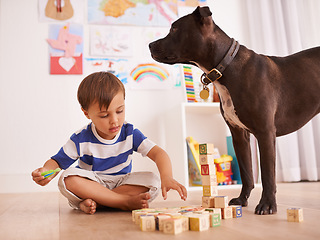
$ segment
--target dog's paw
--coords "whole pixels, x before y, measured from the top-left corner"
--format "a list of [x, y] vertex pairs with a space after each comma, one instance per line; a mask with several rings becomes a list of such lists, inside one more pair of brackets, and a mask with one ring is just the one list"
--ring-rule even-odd
[[261, 215], [276, 214], [277, 212], [277, 206], [275, 202], [271, 202], [260, 200], [260, 203], [256, 206], [255, 210], [255, 214]]
[[229, 205], [240, 205], [244, 207], [245, 207], [249, 204], [248, 203], [247, 199], [246, 199], [239, 197], [238, 198], [234, 198], [229, 201]]

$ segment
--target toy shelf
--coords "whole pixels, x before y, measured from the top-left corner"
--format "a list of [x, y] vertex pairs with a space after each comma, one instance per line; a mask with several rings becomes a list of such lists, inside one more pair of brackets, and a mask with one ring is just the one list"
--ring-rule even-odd
[[[173, 131], [177, 134], [167, 140], [167, 144], [166, 148], [172, 160], [175, 178], [183, 184], [190, 190], [194, 190], [201, 189], [201, 187], [189, 186], [188, 163], [187, 147], [186, 138], [191, 136], [195, 140], [200, 143], [213, 143], [219, 150], [220, 154], [227, 154], [227, 149], [226, 136], [229, 135], [229, 129], [220, 112], [220, 103], [212, 102], [208, 103], [181, 103], [180, 109], [175, 108], [170, 114], [171, 124], [168, 124], [172, 127], [167, 131]], [[233, 184], [221, 187], [224, 188], [234, 188]]]

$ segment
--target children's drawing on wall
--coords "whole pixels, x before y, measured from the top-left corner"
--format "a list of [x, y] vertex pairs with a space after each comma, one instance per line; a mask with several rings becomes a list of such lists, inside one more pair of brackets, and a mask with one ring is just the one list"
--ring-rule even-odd
[[62, 21], [66, 21], [74, 23], [83, 23], [84, 17], [84, 6], [85, 2], [82, 0], [38, 0], [39, 17], [39, 21], [46, 22]]
[[116, 76], [121, 80], [123, 84], [128, 84], [129, 71], [128, 64], [128, 59], [123, 59], [103, 58], [85, 58], [85, 75], [88, 75], [94, 72], [105, 71], [113, 73]]
[[133, 28], [123, 27], [101, 26], [92, 26], [90, 29], [90, 54], [96, 56], [106, 56], [123, 57], [127, 57], [132, 56], [133, 41], [132, 34]]
[[142, 63], [134, 64], [130, 72], [130, 87], [133, 89], [148, 89], [155, 90], [168, 89], [173, 88], [176, 84], [175, 80], [179, 74], [179, 69], [175, 68], [162, 64], [150, 62], [151, 63]]
[[173, 21], [177, 19], [178, 10], [177, 9], [177, 0], [151, 0], [147, 1], [145, 0], [89, 0], [88, 3], [88, 23], [93, 24], [116, 24], [125, 25], [148, 26], [169, 26]]
[[50, 59], [50, 74], [82, 74], [82, 66], [83, 44], [83, 31], [82, 26], [76, 24], [72, 25], [68, 24], [62, 25], [51, 25], [49, 29], [49, 37], [47, 41], [49, 45]]

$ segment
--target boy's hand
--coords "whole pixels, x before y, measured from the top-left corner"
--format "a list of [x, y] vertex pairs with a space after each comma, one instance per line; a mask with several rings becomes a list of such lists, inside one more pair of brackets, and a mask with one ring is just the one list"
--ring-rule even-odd
[[40, 168], [39, 168], [33, 171], [32, 174], [33, 181], [34, 181], [38, 184], [42, 186], [44, 186], [48, 184], [54, 177], [57, 174], [54, 174], [51, 176], [47, 178], [46, 178], [43, 176], [41, 176], [41, 173], [49, 170], [50, 169], [46, 169], [42, 167]]
[[179, 194], [182, 200], [186, 200], [187, 198], [187, 191], [185, 187], [181, 184], [179, 183], [171, 177], [165, 177], [161, 179], [161, 181], [162, 195], [165, 201], [167, 198], [167, 192], [171, 189], [172, 189], [176, 190]]

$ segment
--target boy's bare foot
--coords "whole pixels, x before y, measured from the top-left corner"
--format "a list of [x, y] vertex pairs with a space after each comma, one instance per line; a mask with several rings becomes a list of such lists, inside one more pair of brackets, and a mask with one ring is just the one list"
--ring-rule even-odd
[[123, 210], [132, 210], [144, 208], [148, 208], [149, 207], [148, 202], [149, 199], [151, 198], [149, 193], [147, 191], [146, 193], [142, 193], [138, 195], [134, 196], [128, 196], [128, 199], [127, 206], [125, 206], [124, 205]]
[[96, 211], [97, 206], [96, 202], [91, 199], [86, 199], [82, 201], [79, 205], [80, 209], [84, 212], [88, 214], [94, 214]]

